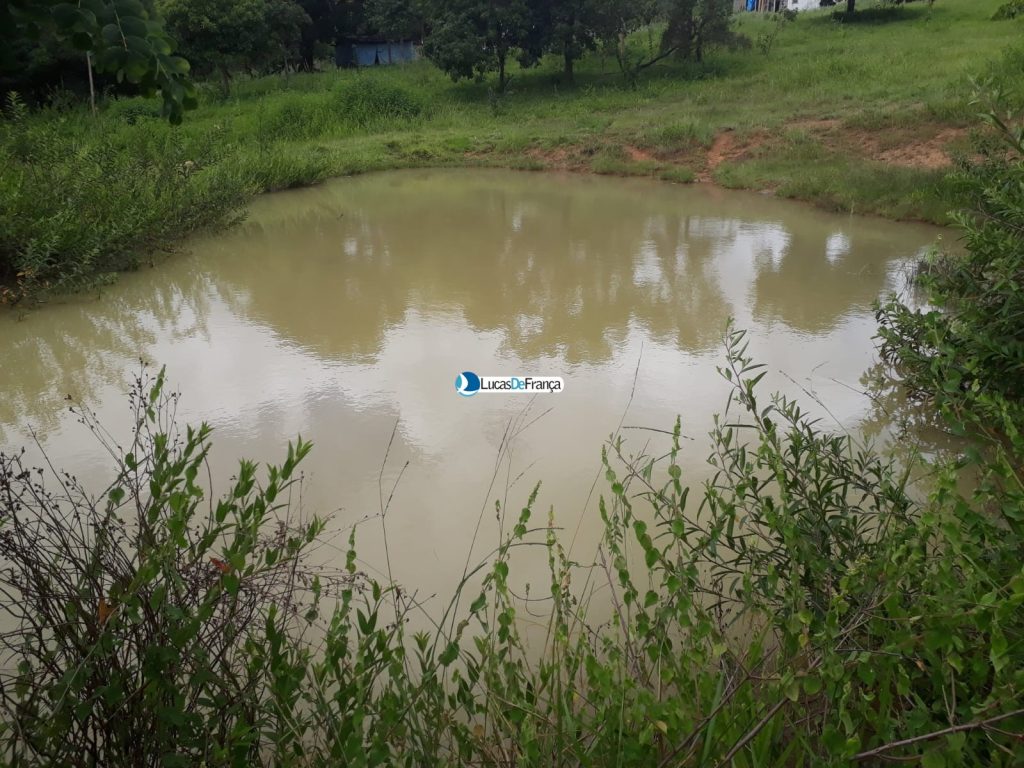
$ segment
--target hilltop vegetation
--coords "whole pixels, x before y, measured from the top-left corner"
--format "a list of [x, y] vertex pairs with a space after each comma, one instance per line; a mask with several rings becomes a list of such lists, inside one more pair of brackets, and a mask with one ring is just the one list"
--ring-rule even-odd
[[[956, 200], [945, 176], [953, 157], [969, 151], [976, 121], [969, 103], [970, 77], [989, 77], [1010, 87], [1022, 82], [1021, 19], [992, 21], [998, 0], [945, 0], [930, 7], [921, 3], [893, 9], [881, 22], [837, 23], [827, 11], [802, 14], [794, 20], [741, 14], [733, 32], [755, 42], [752, 48], [715, 47], [699, 62], [667, 57], [628, 80], [613, 55], [592, 50], [576, 64], [574, 87], [563, 84], [564, 61], [553, 54], [526, 71], [510, 65], [511, 84], [500, 94], [493, 80], [453, 82], [428, 62], [369, 71], [336, 70], [249, 78], [237, 72], [226, 96], [218, 79], [198, 85], [198, 106], [179, 127], [167, 124], [156, 101], [139, 97], [102, 99], [95, 117], [83, 103], [59, 99], [49, 108], [32, 111], [11, 95], [0, 125], [0, 277], [6, 302], [96, 282], [98, 275], [138, 265], [197, 228], [224, 225], [255, 193], [314, 183], [330, 176], [409, 166], [480, 165], [652, 175], [672, 181], [711, 180], [727, 186], [766, 190], [838, 210], [944, 223]], [[629, 38], [637, 56], [644, 55], [658, 30]]]

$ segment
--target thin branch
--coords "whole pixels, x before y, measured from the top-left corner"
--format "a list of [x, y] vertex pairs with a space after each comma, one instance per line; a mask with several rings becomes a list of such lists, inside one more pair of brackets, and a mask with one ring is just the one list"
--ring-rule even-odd
[[978, 721], [953, 726], [926, 734], [888, 743], [875, 748], [854, 755], [852, 759], [858, 761], [878, 756], [885, 752], [902, 747], [930, 740], [955, 733], [983, 728], [992, 724], [1015, 717], [1024, 715], [1024, 708], [1022, 708]]

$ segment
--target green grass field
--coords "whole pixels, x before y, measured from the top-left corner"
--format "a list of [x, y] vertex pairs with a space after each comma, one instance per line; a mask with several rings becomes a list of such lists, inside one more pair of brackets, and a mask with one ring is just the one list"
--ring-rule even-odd
[[[593, 53], [579, 65], [574, 88], [560, 83], [561, 62], [554, 57], [535, 69], [515, 73], [508, 93], [497, 97], [488, 82], [453, 83], [427, 62], [370, 71], [336, 71], [237, 80], [229, 97], [221, 97], [215, 84], [201, 85], [201, 106], [175, 128], [159, 117], [155, 100], [107, 99], [96, 118], [83, 107], [42, 111], [0, 124], [0, 161], [8, 169], [0, 184], [0, 269], [9, 302], [53, 284], [69, 287], [100, 272], [125, 268], [196, 228], [221, 224], [254, 193], [318, 182], [331, 176], [410, 166], [484, 165], [536, 170], [555, 168], [604, 173], [649, 175], [675, 182], [712, 181], [728, 186], [765, 190], [837, 210], [943, 223], [955, 203], [945, 178], [951, 158], [968, 151], [977, 121], [970, 106], [971, 78], [990, 76], [1012, 90], [1024, 81], [1024, 19], [992, 21], [1001, 0], [937, 0], [931, 8], [922, 2], [895, 9], [883, 19], [841, 24], [827, 11], [806, 12], [779, 30], [768, 56], [759, 47], [713, 51], [702, 65], [665, 61], [646, 71], [635, 89], [625, 82], [612, 58]], [[753, 41], [776, 28], [771, 18], [742, 13], [736, 27]], [[637, 35], [637, 46], [658, 34]]]

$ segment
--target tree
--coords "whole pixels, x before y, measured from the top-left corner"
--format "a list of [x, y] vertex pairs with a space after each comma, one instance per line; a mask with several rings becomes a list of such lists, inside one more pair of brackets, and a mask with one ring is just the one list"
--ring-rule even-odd
[[641, 71], [663, 57], [650, 46], [648, 50], [637, 55], [629, 44], [629, 36], [640, 28], [652, 24], [659, 15], [659, 0], [594, 0], [596, 8], [597, 37], [606, 50], [612, 51], [624, 76], [629, 81], [635, 83]]
[[533, 64], [539, 56], [539, 47], [542, 37], [537, 15], [538, 6], [532, 6], [525, 0], [432, 0], [427, 10], [431, 28], [424, 45], [426, 56], [454, 79], [480, 77], [490, 71], [498, 71], [498, 91], [504, 91], [508, 81], [507, 60], [517, 51], [520, 55], [520, 62], [525, 65]]
[[292, 0], [265, 0], [265, 23], [269, 43], [262, 56], [263, 61], [267, 64], [271, 62], [282, 62], [286, 70], [290, 61], [300, 57], [304, 30], [312, 25], [311, 19], [302, 7]]
[[200, 74], [219, 73], [224, 93], [229, 91], [232, 70], [245, 60], [257, 54], [265, 36], [265, 5], [263, 0], [161, 0], [159, 7], [167, 22], [168, 27], [180, 42], [182, 49]]
[[311, 23], [306, 12], [292, 0], [161, 0], [160, 9], [166, 18], [168, 26], [181, 42], [182, 48], [199, 73], [206, 74], [219, 73], [224, 93], [229, 91], [232, 70], [240, 66], [278, 60], [299, 54], [302, 29]]
[[662, 52], [674, 53], [678, 52], [683, 58], [702, 61], [705, 48], [708, 44], [731, 42], [733, 37], [730, 27], [732, 12], [732, 0], [669, 0], [667, 11], [668, 24], [662, 38]]
[[417, 6], [412, 0], [366, 0], [365, 6], [366, 22], [367, 27], [371, 29], [388, 41], [395, 41], [421, 37], [424, 25], [424, 19]]
[[336, 0], [298, 0], [298, 3], [310, 19], [312, 23], [302, 28], [299, 52], [303, 68], [311, 72], [313, 68], [318, 44], [327, 43], [334, 46], [339, 36], [339, 23], [343, 17], [343, 11], [353, 6], [357, 7], [360, 19], [362, 14], [362, 2], [340, 2]]
[[566, 84], [571, 84], [574, 79], [574, 64], [585, 52], [596, 49], [600, 36], [603, 18], [600, 0], [553, 0], [544, 4], [547, 16], [542, 20], [549, 37], [547, 47], [563, 57], [563, 79]]
[[113, 76], [119, 82], [126, 81], [137, 86], [145, 94], [161, 94], [166, 114], [172, 122], [180, 122], [183, 111], [196, 106], [194, 88], [188, 78], [189, 61], [173, 54], [174, 45], [158, 17], [138, 0], [84, 0], [54, 3], [47, 0], [14, 0], [0, 3], [0, 59], [10, 66], [13, 54], [35, 46], [42, 40], [49, 39], [61, 43], [69, 43], [89, 59], [90, 69]]

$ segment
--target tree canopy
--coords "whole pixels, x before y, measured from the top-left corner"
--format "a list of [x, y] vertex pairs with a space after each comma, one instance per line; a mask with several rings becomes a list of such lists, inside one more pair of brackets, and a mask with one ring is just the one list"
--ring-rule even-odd
[[97, 72], [109, 74], [118, 82], [127, 82], [136, 86], [144, 93], [161, 94], [166, 112], [173, 122], [180, 121], [183, 111], [195, 105], [194, 89], [188, 78], [190, 67], [187, 59], [174, 54], [175, 45], [154, 10], [138, 0], [80, 0], [76, 3], [55, 3], [44, 0], [10, 0], [0, 4], [0, 60], [8, 69], [19, 66], [19, 58], [44, 41], [76, 49]]
[[219, 73], [223, 87], [227, 90], [232, 70], [241, 67], [299, 59], [303, 29], [312, 23], [306, 12], [292, 0], [159, 0], [159, 9], [166, 18], [168, 27], [182, 42], [182, 50], [200, 74]]

